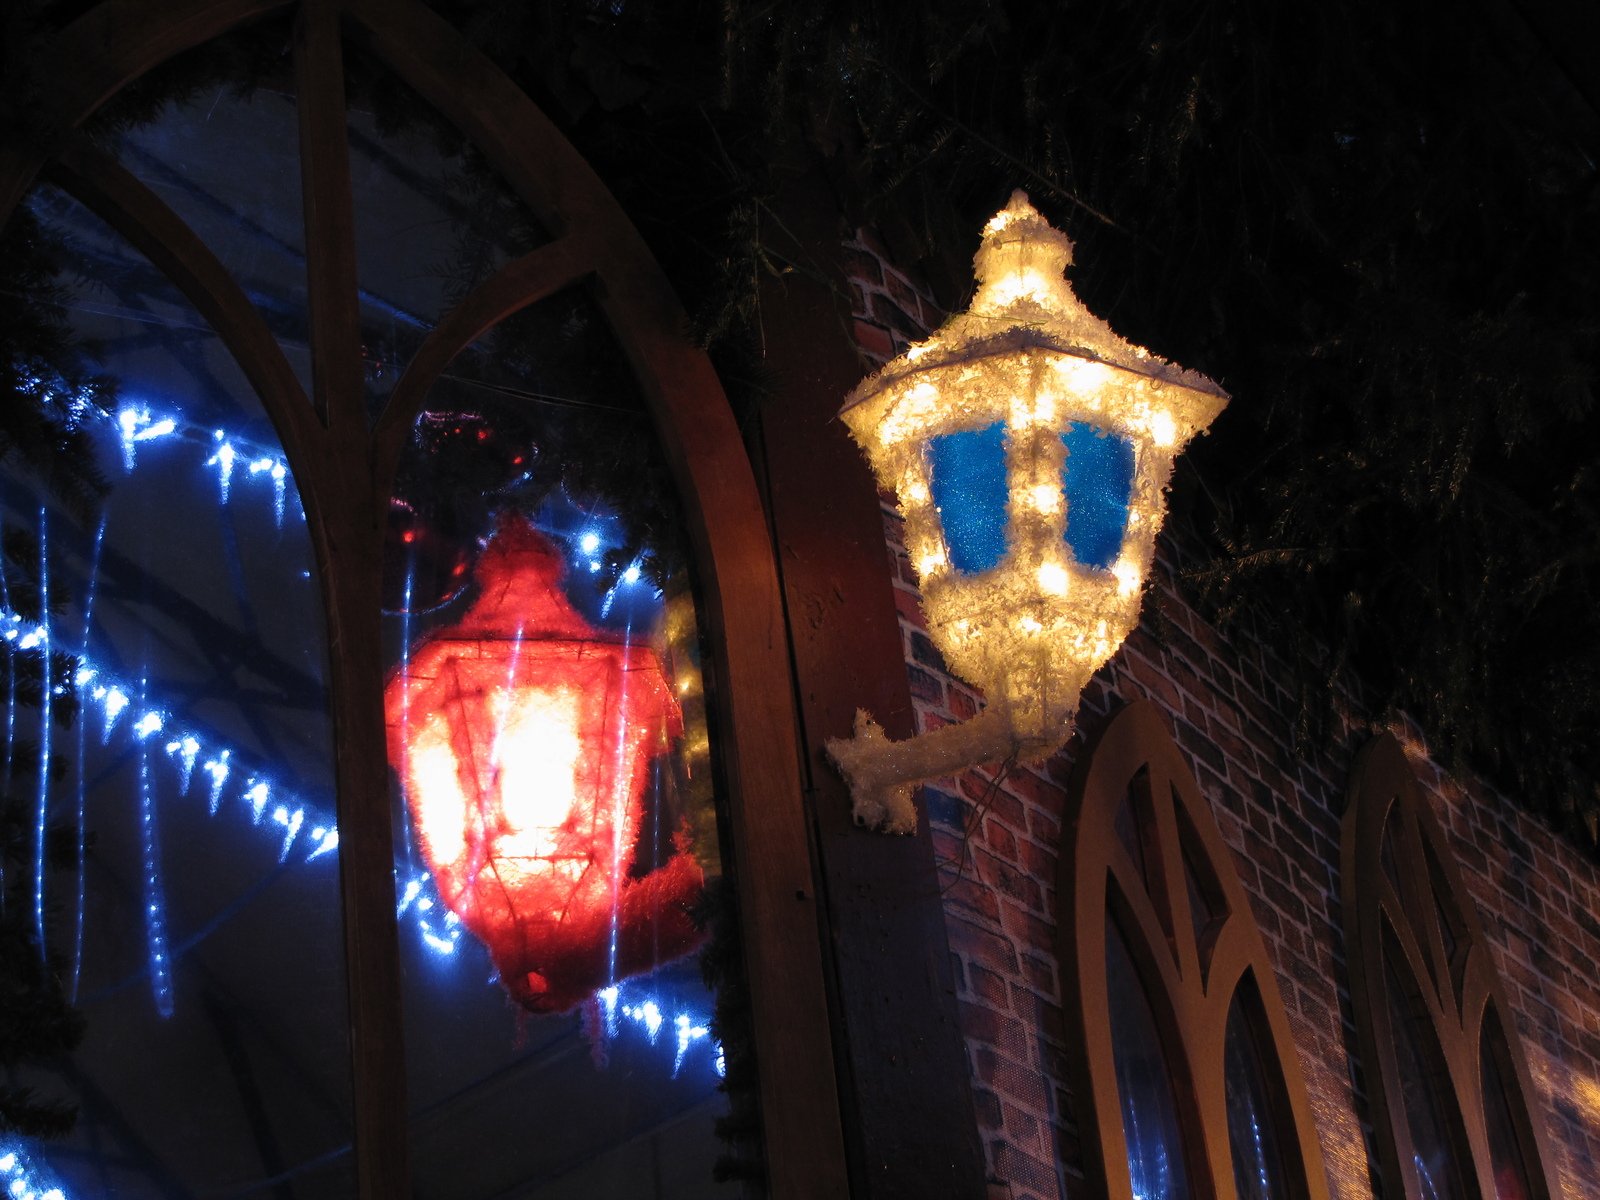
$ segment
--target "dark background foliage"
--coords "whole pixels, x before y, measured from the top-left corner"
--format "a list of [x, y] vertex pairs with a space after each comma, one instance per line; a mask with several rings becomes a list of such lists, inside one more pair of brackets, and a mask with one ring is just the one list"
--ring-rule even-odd
[[[1165, 0], [1148, 3], [849, 2], [432, 0], [527, 89], [607, 179], [681, 290], [744, 416], [760, 411], [760, 280], [811, 266], [782, 258], [778, 197], [796, 174], [820, 171], [836, 194], [841, 227], [874, 225], [950, 307], [962, 304], [978, 226], [1017, 185], [1078, 241], [1077, 289], [1121, 333], [1220, 380], [1235, 400], [1180, 468], [1177, 519], [1199, 552], [1189, 580], [1222, 617], [1243, 608], [1269, 623], [1291, 653], [1312, 716], [1342, 688], [1355, 688], [1375, 711], [1402, 707], [1420, 719], [1438, 749], [1483, 770], [1513, 796], [1594, 846], [1600, 817], [1600, 742], [1591, 737], [1600, 700], [1600, 616], [1593, 597], [1597, 542], [1595, 367], [1600, 284], [1596, 114], [1509, 0], [1339, 0], [1323, 5]], [[0, 445], [0, 451], [83, 461], [61, 423]], [[57, 348], [58, 393], [98, 398], [83, 360]], [[8, 42], [27, 9], [46, 31], [84, 6], [58, 3], [13, 7]], [[29, 290], [28, 255], [8, 254], [0, 302]], [[207, 81], [260, 69], [260, 63], [200, 60], [189, 69]], [[7, 119], [36, 139], [24, 88], [10, 88]], [[37, 397], [5, 406], [7, 422], [52, 420]], [[161, 97], [118, 102], [123, 121]], [[31, 253], [27, 231], [14, 223], [6, 235]], [[4, 328], [29, 329], [26, 306]]]
[[1019, 185], [1078, 241], [1078, 291], [1123, 334], [1223, 382], [1235, 400], [1180, 469], [1178, 519], [1200, 552], [1189, 582], [1220, 617], [1248, 608], [1289, 650], [1312, 731], [1340, 690], [1354, 690], [1372, 710], [1407, 709], [1449, 760], [1465, 761], [1593, 847], [1600, 815], [1600, 744], [1591, 734], [1600, 705], [1595, 377], [1600, 253], [1596, 115], [1511, 4], [1360, 0], [1331, 3], [923, 3], [516, 5], [441, 1], [558, 119], [623, 200], [686, 295], [733, 385], [759, 395], [759, 279], [807, 265], [781, 261], [773, 201], [789, 176], [808, 167], [827, 174], [844, 222], [875, 225], [951, 307], [962, 303], [978, 225]]

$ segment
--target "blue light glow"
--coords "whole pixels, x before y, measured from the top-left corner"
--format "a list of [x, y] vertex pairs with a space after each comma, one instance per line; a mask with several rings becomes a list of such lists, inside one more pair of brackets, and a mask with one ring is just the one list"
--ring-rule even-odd
[[[160, 1016], [170, 1017], [174, 1009], [170, 958], [167, 941], [165, 900], [161, 877], [160, 848], [155, 799], [150, 776], [150, 748], [147, 736], [140, 736], [139, 741], [139, 783], [141, 838], [147, 946], [153, 996]], [[141, 680], [140, 697], [142, 703], [147, 689], [147, 681]]]
[[35, 817], [34, 878], [34, 913], [37, 948], [42, 961], [46, 955], [44, 912], [45, 850], [49, 795], [52, 717], [50, 681], [52, 677], [48, 556], [46, 509], [39, 509], [39, 596], [42, 621], [38, 629], [43, 665], [39, 742], [38, 797]]
[[27, 1145], [23, 1140], [14, 1136], [0, 1137], [0, 1187], [13, 1200], [68, 1200], [67, 1194], [55, 1182], [47, 1168], [30, 1155]]
[[[86, 910], [86, 852], [87, 818], [85, 779], [86, 721], [80, 718], [76, 723], [74, 799], [75, 803], [75, 899], [72, 964], [68, 996], [75, 1004], [78, 994], [84, 945]], [[80, 688], [93, 677], [93, 672], [81, 665], [86, 656], [91, 632], [100, 561], [107, 521], [103, 515], [98, 524], [92, 551], [78, 651], [80, 664], [75, 676], [75, 684]]]

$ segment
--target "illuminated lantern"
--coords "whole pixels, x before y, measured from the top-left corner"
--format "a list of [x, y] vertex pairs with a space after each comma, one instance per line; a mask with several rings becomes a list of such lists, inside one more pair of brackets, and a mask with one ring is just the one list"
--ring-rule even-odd
[[647, 874], [635, 876], [633, 860], [653, 758], [682, 732], [680, 715], [655, 652], [591, 628], [562, 593], [563, 563], [556, 548], [521, 519], [502, 521], [474, 570], [478, 597], [458, 623], [427, 636], [385, 688], [389, 755], [404, 776], [414, 832], [442, 900], [487, 947], [508, 992], [525, 1007], [536, 1012], [565, 1012], [603, 987], [688, 953], [701, 940], [688, 912], [703, 887], [703, 873], [680, 835], [670, 860]]
[[831, 741], [828, 754], [851, 781], [857, 820], [903, 833], [915, 828], [911, 791], [916, 783], [1014, 754], [1024, 761], [1045, 758], [1068, 738], [1080, 692], [1136, 623], [1175, 456], [1225, 408], [1228, 396], [1212, 382], [1125, 341], [1082, 305], [1063, 276], [1073, 254], [1069, 238], [1049, 225], [1019, 190], [986, 227], [974, 265], [979, 286], [971, 307], [856, 388], [840, 412], [883, 486], [897, 494], [930, 635], [954, 671], [984, 690], [988, 706], [976, 719], [892, 744], [865, 712], [857, 713], [855, 738]]

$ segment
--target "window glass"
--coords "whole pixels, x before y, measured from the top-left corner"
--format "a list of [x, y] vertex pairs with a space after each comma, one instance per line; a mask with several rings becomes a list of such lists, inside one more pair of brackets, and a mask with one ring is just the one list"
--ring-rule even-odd
[[1467, 1190], [1461, 1164], [1467, 1160], [1462, 1150], [1459, 1115], [1443, 1058], [1435, 1042], [1432, 1026], [1420, 1008], [1420, 1000], [1404, 982], [1395, 964], [1399, 949], [1390, 944], [1385, 953], [1385, 988], [1396, 1064], [1413, 1154], [1413, 1163], [1422, 1200], [1460, 1200], [1476, 1193]]
[[1147, 993], [1115, 921], [1108, 915], [1106, 929], [1106, 972], [1110, 1009], [1112, 1048], [1133, 1192], [1139, 1200], [1185, 1200], [1189, 1195], [1182, 1140], [1173, 1093], [1170, 1069]]
[[449, 311], [505, 265], [550, 239], [546, 231], [465, 137], [373, 55], [348, 43], [345, 50], [348, 131], [361, 328], [367, 390], [375, 406], [391, 392], [415, 351]]
[[1225, 1037], [1225, 1088], [1228, 1128], [1236, 1192], [1240, 1200], [1274, 1200], [1288, 1195], [1287, 1178], [1276, 1130], [1273, 1097], [1253, 1026], [1254, 998], [1242, 982], [1231, 1003]]
[[[396, 484], [387, 554], [386, 621], [392, 668], [385, 702], [397, 794], [397, 846], [413, 1167], [418, 1195], [454, 1199], [595, 1195], [699, 1198], [739, 1192], [712, 1180], [722, 1149], [712, 1127], [726, 1111], [721, 1047], [710, 1031], [713, 998], [700, 979], [701, 915], [722, 873], [696, 611], [682, 525], [653, 431], [631, 386], [590, 392], [584, 362], [621, 358], [592, 302], [576, 291], [552, 297], [530, 327], [566, 330], [537, 346], [513, 345], [526, 364], [516, 391], [454, 374], [439, 381], [418, 418]], [[492, 360], [501, 344], [489, 338], [473, 354]]]
[[1511, 1107], [1511, 1098], [1514, 1094], [1501, 1067], [1502, 1062], [1509, 1058], [1498, 1016], [1491, 1007], [1485, 1015], [1480, 1042], [1480, 1071], [1490, 1155], [1497, 1200], [1527, 1200], [1532, 1195], [1526, 1164], [1521, 1150]]
[[[72, 267], [55, 280], [74, 333], [90, 341], [119, 394], [112, 412], [76, 411], [93, 437], [107, 494], [82, 512], [65, 508], [30, 479], [9, 472], [0, 484], [6, 536], [33, 538], [49, 594], [47, 629], [5, 616], [6, 635], [79, 657], [57, 700], [75, 685], [79, 719], [71, 726], [19, 711], [7, 739], [7, 816], [21, 815], [55, 849], [36, 896], [54, 965], [85, 1023], [83, 1042], [70, 1056], [34, 1065], [24, 1082], [77, 1105], [77, 1120], [65, 1139], [25, 1148], [0, 1175], [12, 1195], [24, 1161], [32, 1181], [53, 1180], [65, 1197], [283, 1194], [331, 1198], [351, 1195], [351, 1107], [339, 873], [321, 609], [300, 499], [269, 421], [219, 337], [152, 265], [63, 193], [41, 187], [28, 207]], [[55, 764], [44, 785], [21, 755], [25, 742]], [[80, 397], [52, 392], [50, 402], [72, 411]]]
[[[308, 396], [312, 390], [305, 237], [302, 213], [298, 106], [294, 90], [290, 20], [270, 17], [167, 62], [112, 101], [105, 118], [113, 124], [132, 120], [118, 138], [118, 159], [204, 242], [262, 315]], [[151, 114], [147, 97], [170, 93], [173, 97]]]

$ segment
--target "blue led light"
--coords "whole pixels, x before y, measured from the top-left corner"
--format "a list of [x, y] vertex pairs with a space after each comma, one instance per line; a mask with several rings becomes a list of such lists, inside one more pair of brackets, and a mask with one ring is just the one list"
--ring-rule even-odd
[[930, 492], [941, 519], [953, 569], [962, 574], [980, 573], [996, 566], [1007, 551], [1006, 535], [1008, 490], [1006, 472], [1004, 425], [1000, 421], [984, 429], [939, 435], [929, 440]]
[[44, 885], [46, 869], [45, 843], [48, 818], [52, 719], [51, 688], [47, 685], [52, 676], [48, 558], [46, 511], [42, 506], [39, 511], [39, 597], [42, 622], [38, 628], [43, 664], [43, 679], [39, 742], [38, 795], [35, 818], [34, 889], [34, 913], [37, 948], [42, 961], [46, 955], [44, 912]]
[[1133, 446], [1126, 438], [1105, 432], [1084, 422], [1075, 422], [1060, 436], [1068, 452], [1062, 480], [1067, 504], [1065, 540], [1078, 564], [1106, 570], [1114, 563], [1119, 555], [1127, 522], [1134, 468]]
[[[152, 991], [157, 1010], [162, 1017], [170, 1017], [174, 1010], [170, 957], [167, 940], [164, 890], [162, 880], [159, 833], [154, 792], [151, 784], [148, 737], [140, 736], [138, 757], [141, 839], [148, 960], [150, 965]], [[142, 702], [147, 690], [147, 682], [141, 679], [140, 696]]]
[[68, 1200], [67, 1195], [51, 1176], [51, 1172], [37, 1159], [30, 1154], [28, 1144], [14, 1135], [0, 1137], [0, 1189], [13, 1200]]

